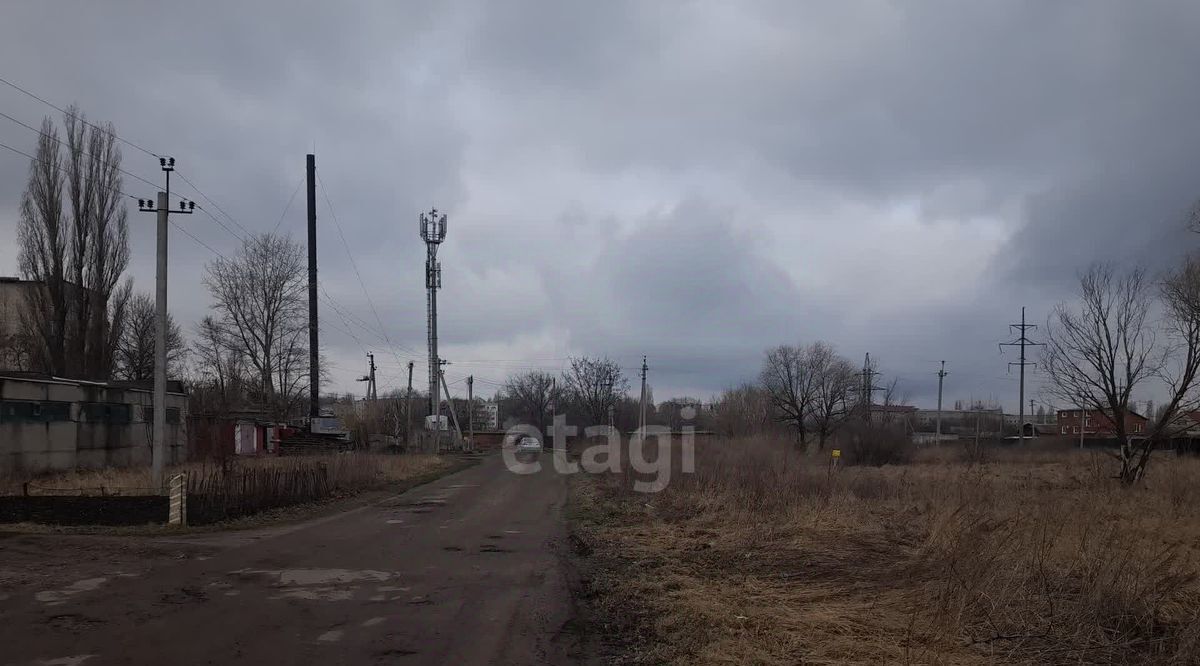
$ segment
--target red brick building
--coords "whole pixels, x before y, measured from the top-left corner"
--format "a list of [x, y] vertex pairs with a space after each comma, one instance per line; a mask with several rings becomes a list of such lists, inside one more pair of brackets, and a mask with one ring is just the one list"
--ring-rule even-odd
[[[1057, 428], [1060, 435], [1078, 437], [1082, 434], [1086, 438], [1116, 438], [1116, 427], [1110, 416], [1100, 410], [1092, 409], [1082, 410], [1078, 409], [1068, 410], [1057, 411]], [[1127, 434], [1131, 437], [1144, 437], [1147, 433], [1149, 419], [1129, 410], [1126, 414], [1126, 426]]]

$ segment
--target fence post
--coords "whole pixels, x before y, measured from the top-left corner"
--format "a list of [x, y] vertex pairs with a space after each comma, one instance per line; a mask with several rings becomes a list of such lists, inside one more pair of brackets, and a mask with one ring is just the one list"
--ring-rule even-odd
[[168, 525], [187, 526], [187, 492], [188, 488], [187, 473], [185, 472], [170, 477], [170, 492]]

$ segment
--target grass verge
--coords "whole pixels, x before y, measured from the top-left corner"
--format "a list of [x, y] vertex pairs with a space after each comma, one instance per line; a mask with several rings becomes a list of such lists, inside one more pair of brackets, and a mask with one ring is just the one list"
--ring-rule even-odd
[[703, 664], [981, 663], [1197, 663], [1200, 659], [1200, 461], [1165, 454], [1156, 459], [1145, 483], [1133, 489], [1118, 486], [1103, 456], [1069, 451], [994, 451], [986, 463], [963, 462], [957, 452], [924, 452], [906, 466], [830, 468], [824, 460], [800, 457], [767, 440], [705, 442], [697, 446], [695, 474], [675, 474], [666, 489], [656, 495], [632, 492], [629, 471], [573, 478], [569, 515], [591, 628], [603, 636], [609, 662]]

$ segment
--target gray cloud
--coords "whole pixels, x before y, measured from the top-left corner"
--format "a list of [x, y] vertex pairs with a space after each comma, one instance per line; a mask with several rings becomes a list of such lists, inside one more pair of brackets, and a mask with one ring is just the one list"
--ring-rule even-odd
[[[354, 5], [209, 2], [202, 6], [13, 3], [0, 30], [0, 74], [62, 104], [77, 100], [94, 119], [113, 120], [122, 136], [181, 160], [182, 171], [248, 230], [273, 228], [303, 172], [303, 155], [316, 147], [319, 171], [382, 324], [377, 323], [322, 199], [321, 280], [346, 319], [324, 304], [326, 344], [337, 390], [354, 390], [366, 350], [379, 352], [388, 384], [402, 383], [405, 362], [424, 353], [423, 255], [414, 220], [433, 204], [451, 213], [451, 232], [444, 248], [443, 343], [455, 378], [472, 372], [493, 383], [514, 367], [558, 368], [569, 354], [606, 354], [631, 367], [650, 354], [656, 394], [709, 393], [754, 374], [765, 345], [825, 338], [857, 361], [870, 349], [920, 403], [931, 400], [937, 359], [949, 360], [956, 397], [998, 395], [1015, 408], [1013, 385], [995, 346], [1023, 304], [1037, 321], [1069, 294], [1073, 274], [1096, 257], [1165, 266], [1196, 240], [1179, 228], [1180, 214], [1199, 193], [1200, 99], [1191, 71], [1200, 51], [1191, 31], [1200, 13], [1194, 3], [1045, 2], [565, 3], [358, 3]], [[182, 322], [195, 321], [208, 307], [199, 278], [210, 253], [177, 233], [172, 242], [172, 304]], [[0, 239], [11, 239], [28, 160], [0, 154]], [[135, 216], [133, 277], [146, 289], [153, 280], [151, 222]], [[203, 214], [186, 220], [189, 230], [223, 254], [236, 250], [236, 240]], [[48, 108], [0, 86], [0, 110], [35, 125]], [[0, 119], [0, 142], [31, 152], [33, 133]], [[160, 176], [148, 155], [126, 148], [126, 168], [156, 182]], [[303, 195], [280, 225], [302, 240]], [[0, 240], [0, 273], [15, 273], [15, 247]], [[125, 189], [148, 195], [151, 188], [132, 180]]]

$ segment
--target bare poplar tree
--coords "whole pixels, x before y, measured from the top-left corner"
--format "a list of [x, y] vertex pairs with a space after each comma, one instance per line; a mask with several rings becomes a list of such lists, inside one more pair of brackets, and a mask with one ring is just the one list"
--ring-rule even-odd
[[535, 370], [512, 375], [505, 382], [502, 391], [505, 400], [509, 402], [516, 415], [545, 432], [547, 415], [556, 401], [561, 401], [562, 389], [556, 386], [555, 377], [547, 372]]
[[129, 260], [127, 219], [121, 192], [120, 154], [111, 125], [98, 126], [87, 123], [76, 107], [70, 107], [64, 115], [65, 142], [49, 117], [44, 120], [20, 206], [18, 234], [20, 270], [25, 278], [42, 286], [30, 292], [30, 302], [23, 324], [32, 348], [29, 353], [35, 367], [55, 375], [102, 379], [109, 378], [131, 288], [129, 281], [118, 287]]
[[262, 233], [247, 239], [238, 255], [232, 258], [220, 258], [208, 264], [204, 281], [215, 301], [212, 307], [217, 313], [228, 349], [243, 358], [255, 375], [257, 396], [265, 408], [278, 418], [284, 418], [301, 402], [308, 386], [306, 272], [304, 256], [299, 244], [286, 237]]
[[619, 396], [625, 394], [629, 389], [629, 381], [623, 376], [619, 364], [606, 358], [596, 358], [581, 357], [570, 359], [570, 367], [562, 376], [564, 396], [584, 419], [588, 420], [587, 425], [607, 424], [609, 408], [615, 408]]
[[[126, 319], [116, 347], [114, 375], [119, 379], [130, 381], [145, 381], [153, 379], [157, 323], [155, 301], [149, 294], [139, 293], [130, 298], [127, 308]], [[182, 358], [186, 351], [179, 327], [168, 312], [167, 323], [167, 354], [168, 376], [177, 375], [181, 369]]]

